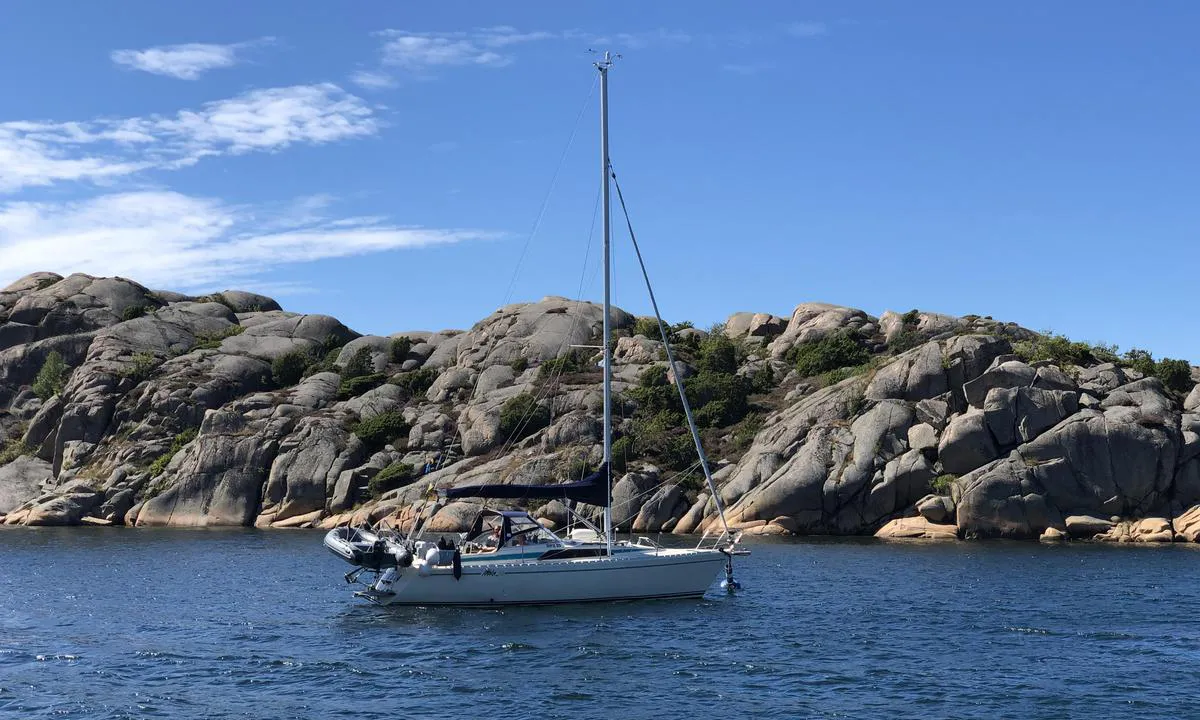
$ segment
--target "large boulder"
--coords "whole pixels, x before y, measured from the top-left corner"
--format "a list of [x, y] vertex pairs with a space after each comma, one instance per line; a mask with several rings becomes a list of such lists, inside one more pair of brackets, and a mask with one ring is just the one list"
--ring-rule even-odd
[[865, 397], [879, 400], [891, 398], [916, 401], [934, 398], [946, 392], [949, 388], [948, 380], [943, 365], [943, 355], [941, 345], [936, 342], [929, 342], [918, 348], [906, 352], [874, 374], [865, 391]]
[[632, 522], [631, 532], [657, 532], [670, 529], [672, 521], [677, 521], [686, 510], [688, 506], [685, 498], [679, 486], [674, 484], [661, 487], [646, 500]]
[[43, 485], [53, 477], [51, 464], [44, 460], [29, 456], [22, 456], [0, 468], [0, 515], [4, 515], [38, 496]]
[[983, 410], [988, 428], [999, 446], [1006, 447], [1030, 441], [1065, 418], [1075, 413], [1078, 408], [1078, 394], [1072, 391], [1056, 390], [1046, 390], [1035, 387], [1023, 387], [1003, 388], [996, 387], [989, 390], [983, 405]]
[[271, 466], [263, 496], [262, 509], [254, 524], [264, 527], [294, 517], [328, 509], [334, 497], [337, 480], [343, 471], [358, 466], [366, 459], [368, 452], [360, 440], [346, 431], [339, 419], [317, 416], [310, 416], [301, 420], [295, 431], [281, 441], [278, 454]]
[[[772, 452], [767, 441], [774, 434], [776, 444], [789, 438], [777, 427], [762, 431], [754, 444], [764, 446], [757, 454], [744, 458], [732, 480], [724, 486], [723, 495], [731, 494], [731, 488], [748, 487], [746, 492], [734, 498], [728, 512], [730, 523], [769, 521], [786, 516], [793, 520], [798, 532], [856, 533], [874, 525], [881, 518], [911, 504], [920, 494], [913, 497], [912, 477], [920, 477], [920, 452], [889, 469], [889, 462], [906, 451], [908, 429], [913, 423], [913, 411], [906, 403], [890, 400], [876, 404], [846, 427], [839, 421], [812, 425], [800, 420], [806, 426], [802, 442]], [[818, 412], [840, 394], [833, 392], [804, 403], [811, 412]], [[701, 529], [715, 528], [716, 518], [709, 518]]]
[[946, 472], [958, 475], [970, 472], [995, 459], [999, 453], [995, 440], [988, 427], [986, 414], [979, 410], [972, 409], [967, 412], [952, 419], [942, 435], [938, 447], [938, 456]]
[[1082, 409], [1031, 441], [1019, 446], [1009, 457], [984, 466], [959, 480], [958, 523], [965, 535], [1032, 537], [1051, 526], [1058, 527], [1056, 517], [1076, 515], [1138, 517], [1153, 516], [1185, 501], [1187, 496], [1177, 497], [1180, 479], [1186, 480], [1186, 465], [1180, 468], [1178, 461], [1184, 446], [1179, 419], [1156, 378], [1127, 384], [1109, 394], [1102, 409]]
[[1037, 376], [1037, 370], [1019, 360], [998, 358], [996, 362], [985, 372], [979, 377], [964, 384], [963, 391], [968, 403], [977, 408], [982, 408], [989, 392], [994, 388], [1011, 388], [1032, 386]]
[[840, 330], [851, 330], [867, 335], [878, 334], [878, 327], [876, 319], [857, 309], [823, 303], [814, 302], [798, 305], [794, 310], [786, 328], [768, 347], [772, 357], [781, 358], [792, 348], [799, 345], [818, 341]]
[[957, 529], [953, 524], [936, 524], [923, 517], [896, 518], [886, 524], [875, 533], [876, 538], [891, 540], [958, 540]]
[[[592, 303], [574, 301], [556, 297], [548, 297], [536, 303], [523, 303], [502, 307], [468, 331], [458, 343], [457, 366], [480, 369], [494, 365], [510, 365], [520, 359], [535, 365], [572, 351], [572, 346], [593, 344], [600, 335], [603, 322], [603, 307]], [[633, 317], [620, 309], [612, 308], [611, 323], [614, 328], [624, 328], [632, 324]]]

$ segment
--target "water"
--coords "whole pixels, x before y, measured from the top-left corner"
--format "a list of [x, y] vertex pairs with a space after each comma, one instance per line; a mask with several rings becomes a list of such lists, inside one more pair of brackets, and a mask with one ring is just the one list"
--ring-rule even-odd
[[348, 567], [322, 549], [318, 532], [81, 529], [0, 531], [0, 718], [262, 718], [439, 717], [568, 718], [767, 717], [1083, 718], [1123, 716], [1200, 717], [1200, 547], [1042, 546], [1022, 543], [888, 544], [860, 541], [819, 541], [759, 544], [738, 568], [746, 590], [731, 598], [715, 588], [705, 600], [502, 610], [376, 608], [352, 599], [340, 576]]

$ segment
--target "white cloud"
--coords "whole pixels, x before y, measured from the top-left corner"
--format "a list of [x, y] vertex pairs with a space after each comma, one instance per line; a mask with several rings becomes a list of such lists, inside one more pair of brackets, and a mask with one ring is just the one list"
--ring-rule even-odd
[[396, 80], [388, 74], [380, 72], [360, 70], [353, 73], [349, 78], [350, 81], [366, 89], [373, 90], [386, 89], [391, 88], [396, 86]]
[[114, 63], [154, 74], [189, 80], [195, 80], [208, 70], [232, 67], [240, 61], [239, 53], [250, 47], [273, 42], [273, 38], [265, 37], [253, 41], [223, 45], [215, 44], [193, 43], [153, 47], [142, 50], [117, 50], [112, 52], [110, 57]]
[[479, 38], [458, 33], [444, 35], [404, 33], [400, 31], [390, 30], [382, 33], [387, 39], [381, 50], [382, 64], [410, 71], [422, 71], [436, 67], [472, 65], [498, 67], [510, 64], [513, 59], [510, 55], [504, 55], [492, 49], [505, 46], [484, 44]]
[[331, 83], [253, 90], [236, 97], [207, 103], [197, 110], [184, 110], [172, 116], [151, 116], [58, 123], [19, 121], [0, 123], [0, 192], [10, 192], [29, 186], [43, 186], [62, 181], [107, 181], [151, 168], [170, 169], [191, 165], [208, 156], [279, 150], [298, 143], [319, 144], [374, 134], [378, 129], [373, 109], [358, 97]]
[[794, 37], [803, 38], [814, 38], [828, 34], [828, 28], [826, 24], [821, 22], [796, 22], [788, 25], [785, 29], [786, 33]]
[[13, 279], [33, 271], [49, 269], [59, 273], [84, 272], [99, 275], [123, 275], [154, 286], [194, 290], [211, 289], [239, 279], [252, 280], [282, 265], [385, 251], [500, 237], [495, 233], [472, 230], [403, 227], [370, 217], [331, 218], [322, 213], [331, 201], [326, 195], [304, 198], [282, 209], [253, 209], [167, 191], [146, 191], [103, 195], [83, 201], [60, 203], [15, 202], [0, 206], [0, 278]]

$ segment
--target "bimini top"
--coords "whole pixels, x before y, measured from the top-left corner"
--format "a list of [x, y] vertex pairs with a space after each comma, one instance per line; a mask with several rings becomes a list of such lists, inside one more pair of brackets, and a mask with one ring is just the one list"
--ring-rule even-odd
[[514, 499], [518, 500], [538, 498], [572, 500], [597, 505], [605, 505], [608, 497], [608, 466], [605, 462], [596, 471], [579, 481], [550, 485], [524, 485], [495, 483], [491, 484], [444, 488], [437, 491], [441, 498], [449, 500], [471, 498]]

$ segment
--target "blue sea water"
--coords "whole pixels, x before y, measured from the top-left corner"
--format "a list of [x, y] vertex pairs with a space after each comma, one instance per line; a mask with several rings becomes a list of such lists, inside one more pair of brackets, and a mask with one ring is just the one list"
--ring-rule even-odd
[[759, 543], [737, 568], [746, 590], [731, 597], [715, 586], [704, 600], [494, 610], [377, 608], [355, 600], [340, 576], [349, 567], [322, 549], [317, 532], [17, 528], [0, 532], [0, 717], [27, 718], [739, 718], [1019, 718], [1200, 717], [1200, 547], [1058, 546], [1001, 542], [918, 544], [817, 540]]

